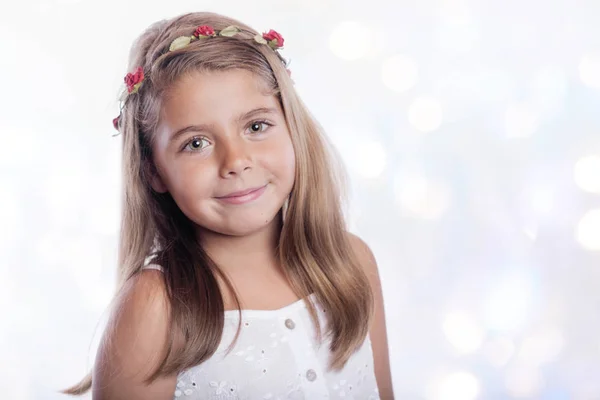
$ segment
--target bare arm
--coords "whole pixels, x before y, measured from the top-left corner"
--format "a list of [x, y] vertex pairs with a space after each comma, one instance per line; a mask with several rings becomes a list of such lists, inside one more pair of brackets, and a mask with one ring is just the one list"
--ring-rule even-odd
[[164, 345], [168, 337], [168, 303], [160, 271], [149, 270], [143, 272], [126, 284], [118, 300], [98, 350], [93, 372], [92, 395], [93, 400], [133, 400], [144, 399], [169, 400], [173, 398], [176, 382], [176, 376], [160, 377], [148, 385], [145, 381], [156, 368], [162, 359]]
[[375, 312], [369, 334], [371, 339], [375, 366], [374, 366], [380, 397], [384, 400], [394, 400], [391, 375], [385, 318], [383, 298], [377, 264], [373, 254], [367, 244], [355, 235], [350, 234], [350, 241], [356, 254], [368, 277], [374, 294]]

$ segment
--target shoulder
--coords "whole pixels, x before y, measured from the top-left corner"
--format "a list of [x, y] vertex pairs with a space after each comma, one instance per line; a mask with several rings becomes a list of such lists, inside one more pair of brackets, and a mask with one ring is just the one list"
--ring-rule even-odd
[[169, 304], [163, 273], [158, 270], [143, 270], [132, 278], [124, 285], [117, 302], [115, 310], [117, 317], [115, 321], [118, 327], [123, 327], [126, 322], [128, 327], [139, 329], [142, 328], [150, 329], [150, 332], [157, 333], [160, 328], [168, 322]]
[[114, 322], [116, 327], [122, 327], [126, 326], [133, 329], [149, 328], [150, 332], [159, 333], [156, 331], [164, 326], [168, 321], [168, 315], [169, 305], [167, 293], [163, 277], [161, 272], [157, 270], [143, 270], [127, 281], [118, 296], [115, 306]]
[[169, 339], [170, 307], [162, 272], [155, 270], [144, 270], [127, 281], [116, 298], [108, 325], [100, 344], [95, 362], [93, 379], [94, 395], [100, 398], [113, 398], [113, 396], [128, 393], [128, 398], [137, 398], [148, 394], [145, 390], [150, 390], [154, 393], [164, 390], [172, 395], [176, 379], [157, 379], [151, 387], [145, 383], [160, 364], [165, 354], [163, 350]]
[[370, 279], [373, 278], [373, 274], [377, 275], [377, 265], [376, 260], [373, 253], [367, 243], [359, 237], [353, 233], [347, 232], [348, 240], [353, 251], [362, 267], [369, 277]]
[[378, 305], [378, 300], [381, 299], [382, 293], [381, 283], [377, 263], [374, 255], [372, 251], [365, 241], [353, 233], [348, 232], [347, 234], [351, 249], [355, 255], [357, 260], [362, 268], [368, 279], [374, 295], [376, 306]]
[[372, 323], [369, 329], [369, 333], [371, 341], [375, 373], [379, 391], [381, 398], [386, 400], [394, 398], [392, 387], [391, 373], [385, 316], [385, 309], [382, 288], [377, 265], [374, 255], [368, 245], [360, 238], [354, 234], [348, 233], [348, 239], [352, 248], [370, 283], [372, 289], [374, 301], [374, 313]]
[[168, 331], [169, 313], [168, 297], [161, 272], [156, 270], [144, 270], [127, 281], [117, 295], [106, 331], [101, 344], [101, 350], [106, 352], [105, 356], [111, 356], [109, 362], [118, 363], [125, 371], [139, 367], [146, 373], [150, 354], [155, 353], [158, 347], [165, 343]]

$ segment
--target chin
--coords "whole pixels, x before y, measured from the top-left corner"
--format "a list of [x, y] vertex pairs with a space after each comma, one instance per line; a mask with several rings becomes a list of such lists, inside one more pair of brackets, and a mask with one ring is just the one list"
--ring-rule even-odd
[[251, 218], [231, 218], [230, 220], [203, 224], [197, 224], [201, 227], [201, 231], [209, 231], [223, 235], [241, 237], [258, 233], [270, 227], [279, 220], [277, 218], [278, 213], [275, 213], [275, 215], [261, 218], [259, 215]]

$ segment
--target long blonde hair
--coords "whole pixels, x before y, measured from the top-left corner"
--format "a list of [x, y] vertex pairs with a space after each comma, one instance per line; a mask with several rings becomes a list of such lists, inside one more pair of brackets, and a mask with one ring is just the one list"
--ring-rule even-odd
[[[330, 369], [339, 370], [362, 344], [367, 334], [373, 312], [373, 295], [367, 278], [350, 244], [342, 210], [343, 178], [322, 130], [298, 96], [287, 73], [285, 59], [269, 47], [251, 40], [258, 32], [238, 21], [218, 14], [201, 12], [187, 14], [154, 23], [135, 41], [130, 53], [129, 70], [142, 66], [147, 76], [138, 92], [125, 98], [120, 130], [123, 139], [122, 170], [122, 219], [119, 242], [118, 275], [116, 298], [124, 284], [138, 274], [149, 258], [161, 265], [170, 307], [170, 337], [166, 344], [162, 361], [147, 382], [152, 381], [158, 377], [180, 372], [203, 362], [212, 356], [220, 343], [224, 321], [224, 303], [215, 273], [220, 275], [230, 289], [239, 308], [239, 300], [230, 282], [198, 244], [193, 224], [181, 211], [168, 193], [160, 194], [152, 190], [148, 180], [153, 169], [151, 148], [162, 102], [173, 84], [184, 75], [197, 71], [225, 70], [239, 68], [251, 71], [266, 83], [282, 106], [296, 156], [295, 183], [290, 197], [277, 251], [285, 274], [296, 294], [305, 297], [314, 292], [319, 303], [327, 312], [327, 335], [330, 339]], [[200, 25], [210, 25], [217, 31], [231, 25], [237, 25], [242, 31], [233, 38], [218, 37], [197, 41], [176, 52], [168, 52], [169, 44], [177, 37], [191, 34]], [[83, 394], [91, 388], [91, 373], [77, 384], [63, 391], [68, 394]], [[318, 341], [323, 340], [315, 306], [307, 300], [307, 308], [316, 327]], [[182, 331], [186, 340], [181, 349], [174, 351], [175, 330]], [[240, 331], [239, 327], [230, 349], [235, 343]], [[110, 324], [105, 335], [111, 335]]]

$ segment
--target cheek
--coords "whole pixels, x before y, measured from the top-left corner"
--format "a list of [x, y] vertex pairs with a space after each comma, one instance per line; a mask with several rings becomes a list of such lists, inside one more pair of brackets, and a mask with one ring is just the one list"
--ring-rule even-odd
[[285, 178], [293, 181], [295, 176], [295, 154], [293, 146], [290, 139], [288, 139], [285, 144], [280, 151], [279, 166], [281, 169], [281, 175]]
[[171, 170], [170, 179], [172, 190], [176, 192], [174, 195], [180, 198], [187, 199], [192, 199], [201, 197], [212, 194], [213, 189], [214, 179], [210, 179], [212, 171], [209, 165], [201, 165], [197, 162], [191, 162], [189, 163], [182, 163]]
[[272, 174], [280, 180], [287, 179], [289, 175], [294, 176], [295, 164], [295, 155], [293, 146], [288, 134], [283, 132], [278, 132], [277, 137], [260, 144], [260, 155], [257, 155], [257, 161]]

